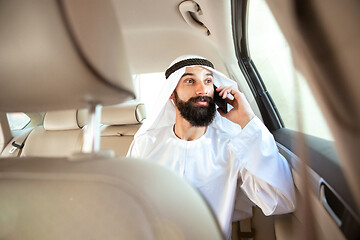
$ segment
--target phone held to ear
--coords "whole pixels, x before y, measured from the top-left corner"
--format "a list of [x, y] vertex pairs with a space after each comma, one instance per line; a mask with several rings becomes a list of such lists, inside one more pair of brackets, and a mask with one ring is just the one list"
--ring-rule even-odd
[[213, 84], [214, 88], [214, 100], [216, 105], [221, 109], [223, 113], [227, 113], [228, 112], [227, 107], [227, 98], [223, 99], [216, 90], [217, 87], [214, 85]]

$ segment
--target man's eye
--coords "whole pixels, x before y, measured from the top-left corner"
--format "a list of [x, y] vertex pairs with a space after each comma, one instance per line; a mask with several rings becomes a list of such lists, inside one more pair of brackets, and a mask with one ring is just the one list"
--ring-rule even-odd
[[195, 81], [192, 79], [189, 79], [185, 80], [185, 83], [193, 83]]
[[206, 82], [205, 83], [209, 84], [214, 82], [213, 81], [212, 79], [208, 79], [204, 81]]

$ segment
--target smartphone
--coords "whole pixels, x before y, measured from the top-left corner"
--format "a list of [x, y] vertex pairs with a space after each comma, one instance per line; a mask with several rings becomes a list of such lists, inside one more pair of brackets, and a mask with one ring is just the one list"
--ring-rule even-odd
[[214, 88], [214, 100], [216, 105], [221, 109], [223, 113], [227, 113], [228, 112], [227, 107], [227, 98], [223, 99], [216, 90], [217, 87], [214, 85], [213, 84]]

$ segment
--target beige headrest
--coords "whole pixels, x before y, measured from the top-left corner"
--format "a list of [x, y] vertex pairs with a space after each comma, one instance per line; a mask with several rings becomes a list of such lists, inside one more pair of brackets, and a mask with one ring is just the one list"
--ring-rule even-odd
[[45, 114], [43, 125], [45, 130], [70, 130], [79, 129], [85, 126], [86, 124], [87, 115], [87, 111], [85, 110], [66, 110], [62, 111], [50, 111]]
[[144, 104], [140, 104], [136, 103], [138, 104], [123, 105], [108, 107], [103, 107], [102, 112], [101, 123], [107, 125], [120, 125], [133, 124], [142, 123], [145, 118], [146, 120], [146, 111], [145, 106]]
[[89, 102], [98, 102], [103, 105], [111, 105], [127, 101], [135, 98], [130, 70], [126, 54], [120, 23], [112, 0], [93, 1], [81, 0], [65, 0], [61, 1], [51, 0], [15, 1], [0, 1], [0, 111], [9, 112], [40, 112], [58, 110], [86, 108]]

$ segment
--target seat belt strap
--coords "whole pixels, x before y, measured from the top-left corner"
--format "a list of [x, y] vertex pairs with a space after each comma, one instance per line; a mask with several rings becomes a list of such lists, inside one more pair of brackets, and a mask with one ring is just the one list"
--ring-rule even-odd
[[23, 148], [25, 143], [24, 143], [30, 133], [33, 129], [32, 126], [31, 128], [28, 128], [25, 130], [20, 134], [12, 139], [11, 143], [8, 144], [4, 149], [1, 155], [1, 157], [16, 157], [20, 156], [21, 151]]

